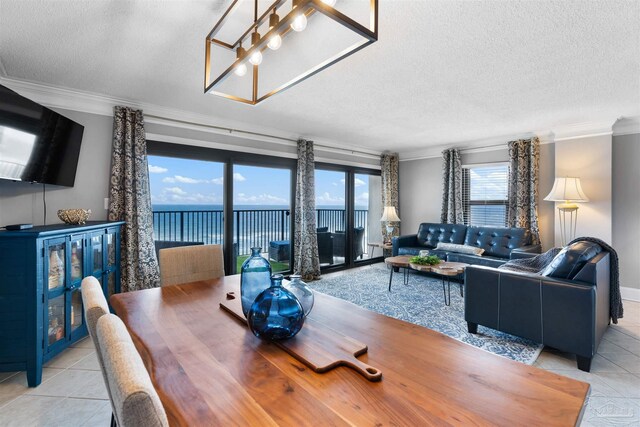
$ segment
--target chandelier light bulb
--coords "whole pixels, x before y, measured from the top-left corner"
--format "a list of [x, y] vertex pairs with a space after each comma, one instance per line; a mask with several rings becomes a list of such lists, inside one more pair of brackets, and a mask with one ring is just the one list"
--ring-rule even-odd
[[249, 61], [250, 63], [254, 65], [260, 65], [263, 59], [262, 54], [260, 51], [256, 51], [250, 56]]
[[282, 39], [280, 35], [276, 35], [272, 37], [271, 37], [267, 45], [270, 49], [275, 50], [279, 49], [281, 47], [282, 43]]
[[300, 13], [294, 20], [291, 26], [292, 29], [297, 32], [303, 31], [306, 28], [307, 24], [307, 19], [304, 13]]
[[336, 4], [336, 0], [322, 0], [322, 2], [326, 4], [331, 7], [332, 7]]
[[244, 76], [247, 72], [247, 68], [246, 64], [242, 63], [235, 67], [234, 72], [237, 76]]

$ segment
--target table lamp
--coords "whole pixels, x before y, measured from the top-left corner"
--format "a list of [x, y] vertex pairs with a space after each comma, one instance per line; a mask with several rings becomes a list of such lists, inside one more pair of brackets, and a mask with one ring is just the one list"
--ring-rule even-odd
[[[589, 202], [588, 198], [584, 193], [581, 186], [580, 178], [574, 177], [556, 177], [551, 192], [543, 199], [547, 201], [564, 202], [557, 206], [559, 215], [560, 230], [562, 246], [564, 246], [569, 242], [575, 238], [577, 221], [578, 205], [574, 202]], [[567, 219], [569, 222], [567, 227]]]
[[395, 206], [384, 206], [383, 214], [380, 220], [382, 222], [386, 222], [387, 235], [384, 243], [391, 243], [391, 235], [395, 227], [392, 223], [401, 221], [397, 214]]

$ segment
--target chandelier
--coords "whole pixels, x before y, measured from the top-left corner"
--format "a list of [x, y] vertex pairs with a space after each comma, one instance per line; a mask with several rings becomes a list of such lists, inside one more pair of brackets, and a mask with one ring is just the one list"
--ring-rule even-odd
[[205, 92], [251, 105], [255, 105], [303, 81], [367, 46], [377, 41], [378, 0], [267, 0], [234, 0], [207, 36], [205, 44]]

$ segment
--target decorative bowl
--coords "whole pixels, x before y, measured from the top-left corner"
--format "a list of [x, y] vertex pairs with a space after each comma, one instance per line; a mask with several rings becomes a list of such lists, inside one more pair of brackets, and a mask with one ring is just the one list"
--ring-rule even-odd
[[89, 218], [91, 214], [91, 209], [62, 209], [57, 212], [59, 219], [68, 224], [79, 225], [85, 224]]

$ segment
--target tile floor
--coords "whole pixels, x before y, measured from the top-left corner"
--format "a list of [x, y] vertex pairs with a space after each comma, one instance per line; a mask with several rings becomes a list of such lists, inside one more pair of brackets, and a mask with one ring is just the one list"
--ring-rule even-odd
[[[27, 388], [25, 372], [0, 373], [0, 426], [109, 426], [111, 409], [103, 382], [94, 347], [90, 339], [84, 339], [65, 351], [45, 365], [42, 384], [35, 388]], [[552, 349], [545, 349], [535, 363], [537, 367], [590, 383], [592, 387], [591, 394], [583, 419], [582, 426], [640, 426], [640, 302], [624, 301], [625, 318], [608, 329], [593, 360], [591, 373], [580, 372], [576, 367], [574, 356], [558, 352]]]

